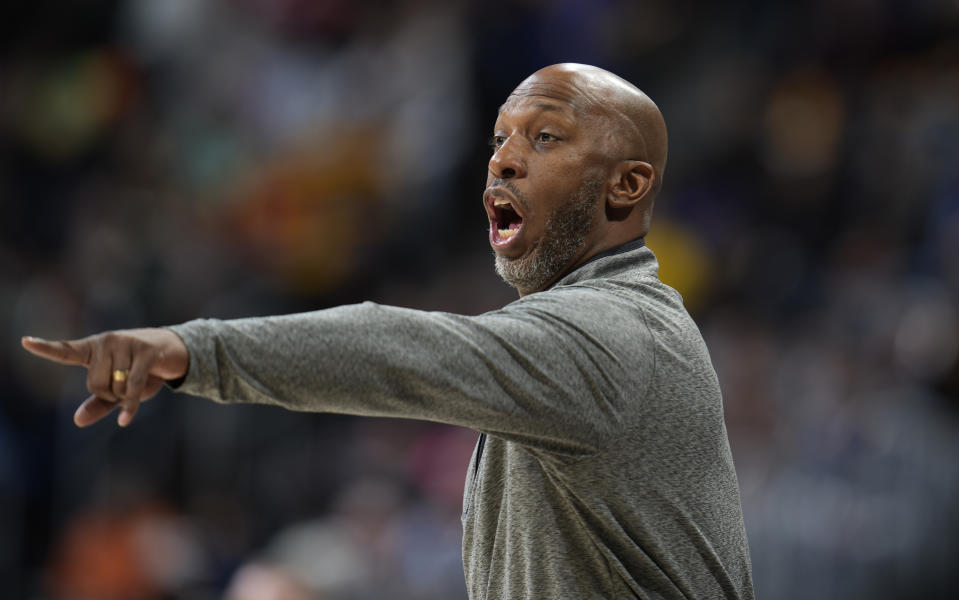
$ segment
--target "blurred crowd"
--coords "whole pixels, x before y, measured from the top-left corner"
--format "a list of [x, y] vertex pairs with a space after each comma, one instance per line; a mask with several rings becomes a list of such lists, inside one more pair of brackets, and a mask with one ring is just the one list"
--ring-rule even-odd
[[670, 161], [648, 243], [661, 259], [661, 277], [679, 290], [704, 333], [723, 386], [728, 429], [739, 476], [758, 598], [951, 598], [959, 578], [959, 332], [959, 4], [945, 0], [680, 1], [652, 0], [370, 0], [99, 0], [81, 3], [38, 0], [6, 7], [0, 25], [0, 498], [0, 567], [5, 597], [65, 599], [465, 599], [459, 544], [462, 487], [477, 433], [434, 424], [292, 413], [266, 407], [220, 405], [163, 392], [125, 430], [108, 423], [77, 431], [70, 416], [85, 394], [81, 371], [44, 364], [19, 350], [20, 335], [73, 338], [105, 329], [310, 310], [363, 300], [472, 315], [504, 305], [515, 296], [493, 273], [481, 204], [489, 131], [498, 106], [516, 84], [535, 69], [563, 60], [599, 64], [638, 84], [660, 105], [670, 130]]

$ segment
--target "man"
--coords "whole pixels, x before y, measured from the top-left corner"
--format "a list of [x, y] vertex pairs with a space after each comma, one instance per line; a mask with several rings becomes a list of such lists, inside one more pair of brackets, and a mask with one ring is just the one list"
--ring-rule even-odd
[[26, 349], [57, 362], [86, 365], [92, 396], [79, 407], [74, 421], [85, 427], [120, 405], [119, 424], [128, 425], [139, 405], [167, 382], [177, 389], [223, 402], [269, 402], [289, 409], [425, 419], [469, 427], [481, 432], [467, 478], [463, 512], [465, 573], [471, 598], [752, 598], [751, 571], [736, 479], [724, 424], [720, 390], [700, 333], [674, 291], [658, 281], [656, 258], [643, 244], [666, 161], [666, 128], [659, 110], [647, 96], [623, 79], [595, 67], [563, 63], [539, 70], [519, 85], [498, 112], [484, 198], [497, 272], [519, 291], [520, 298], [501, 309], [475, 317], [416, 311], [367, 303], [296, 315], [228, 321], [200, 320], [169, 328], [112, 332], [66, 343], [24, 338]]

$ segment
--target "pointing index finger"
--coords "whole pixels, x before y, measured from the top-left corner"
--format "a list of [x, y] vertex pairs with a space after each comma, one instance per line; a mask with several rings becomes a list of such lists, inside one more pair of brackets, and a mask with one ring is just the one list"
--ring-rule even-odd
[[50, 341], [28, 336], [21, 339], [22, 346], [31, 353], [42, 358], [63, 364], [88, 366], [90, 364], [91, 344], [87, 339], [60, 341]]

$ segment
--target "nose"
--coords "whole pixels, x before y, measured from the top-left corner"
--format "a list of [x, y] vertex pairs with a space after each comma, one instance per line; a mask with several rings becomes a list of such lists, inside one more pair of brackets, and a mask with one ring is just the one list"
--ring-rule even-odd
[[500, 179], [504, 179], [521, 178], [526, 176], [526, 167], [525, 162], [517, 145], [518, 143], [513, 136], [509, 136], [496, 150], [490, 160], [488, 169], [493, 176]]

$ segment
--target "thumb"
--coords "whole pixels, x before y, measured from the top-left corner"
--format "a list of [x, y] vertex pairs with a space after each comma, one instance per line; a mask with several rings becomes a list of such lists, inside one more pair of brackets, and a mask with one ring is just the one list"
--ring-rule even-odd
[[88, 338], [78, 340], [58, 341], [50, 341], [28, 336], [21, 339], [21, 344], [26, 350], [39, 357], [63, 364], [89, 366], [92, 354], [92, 344]]

